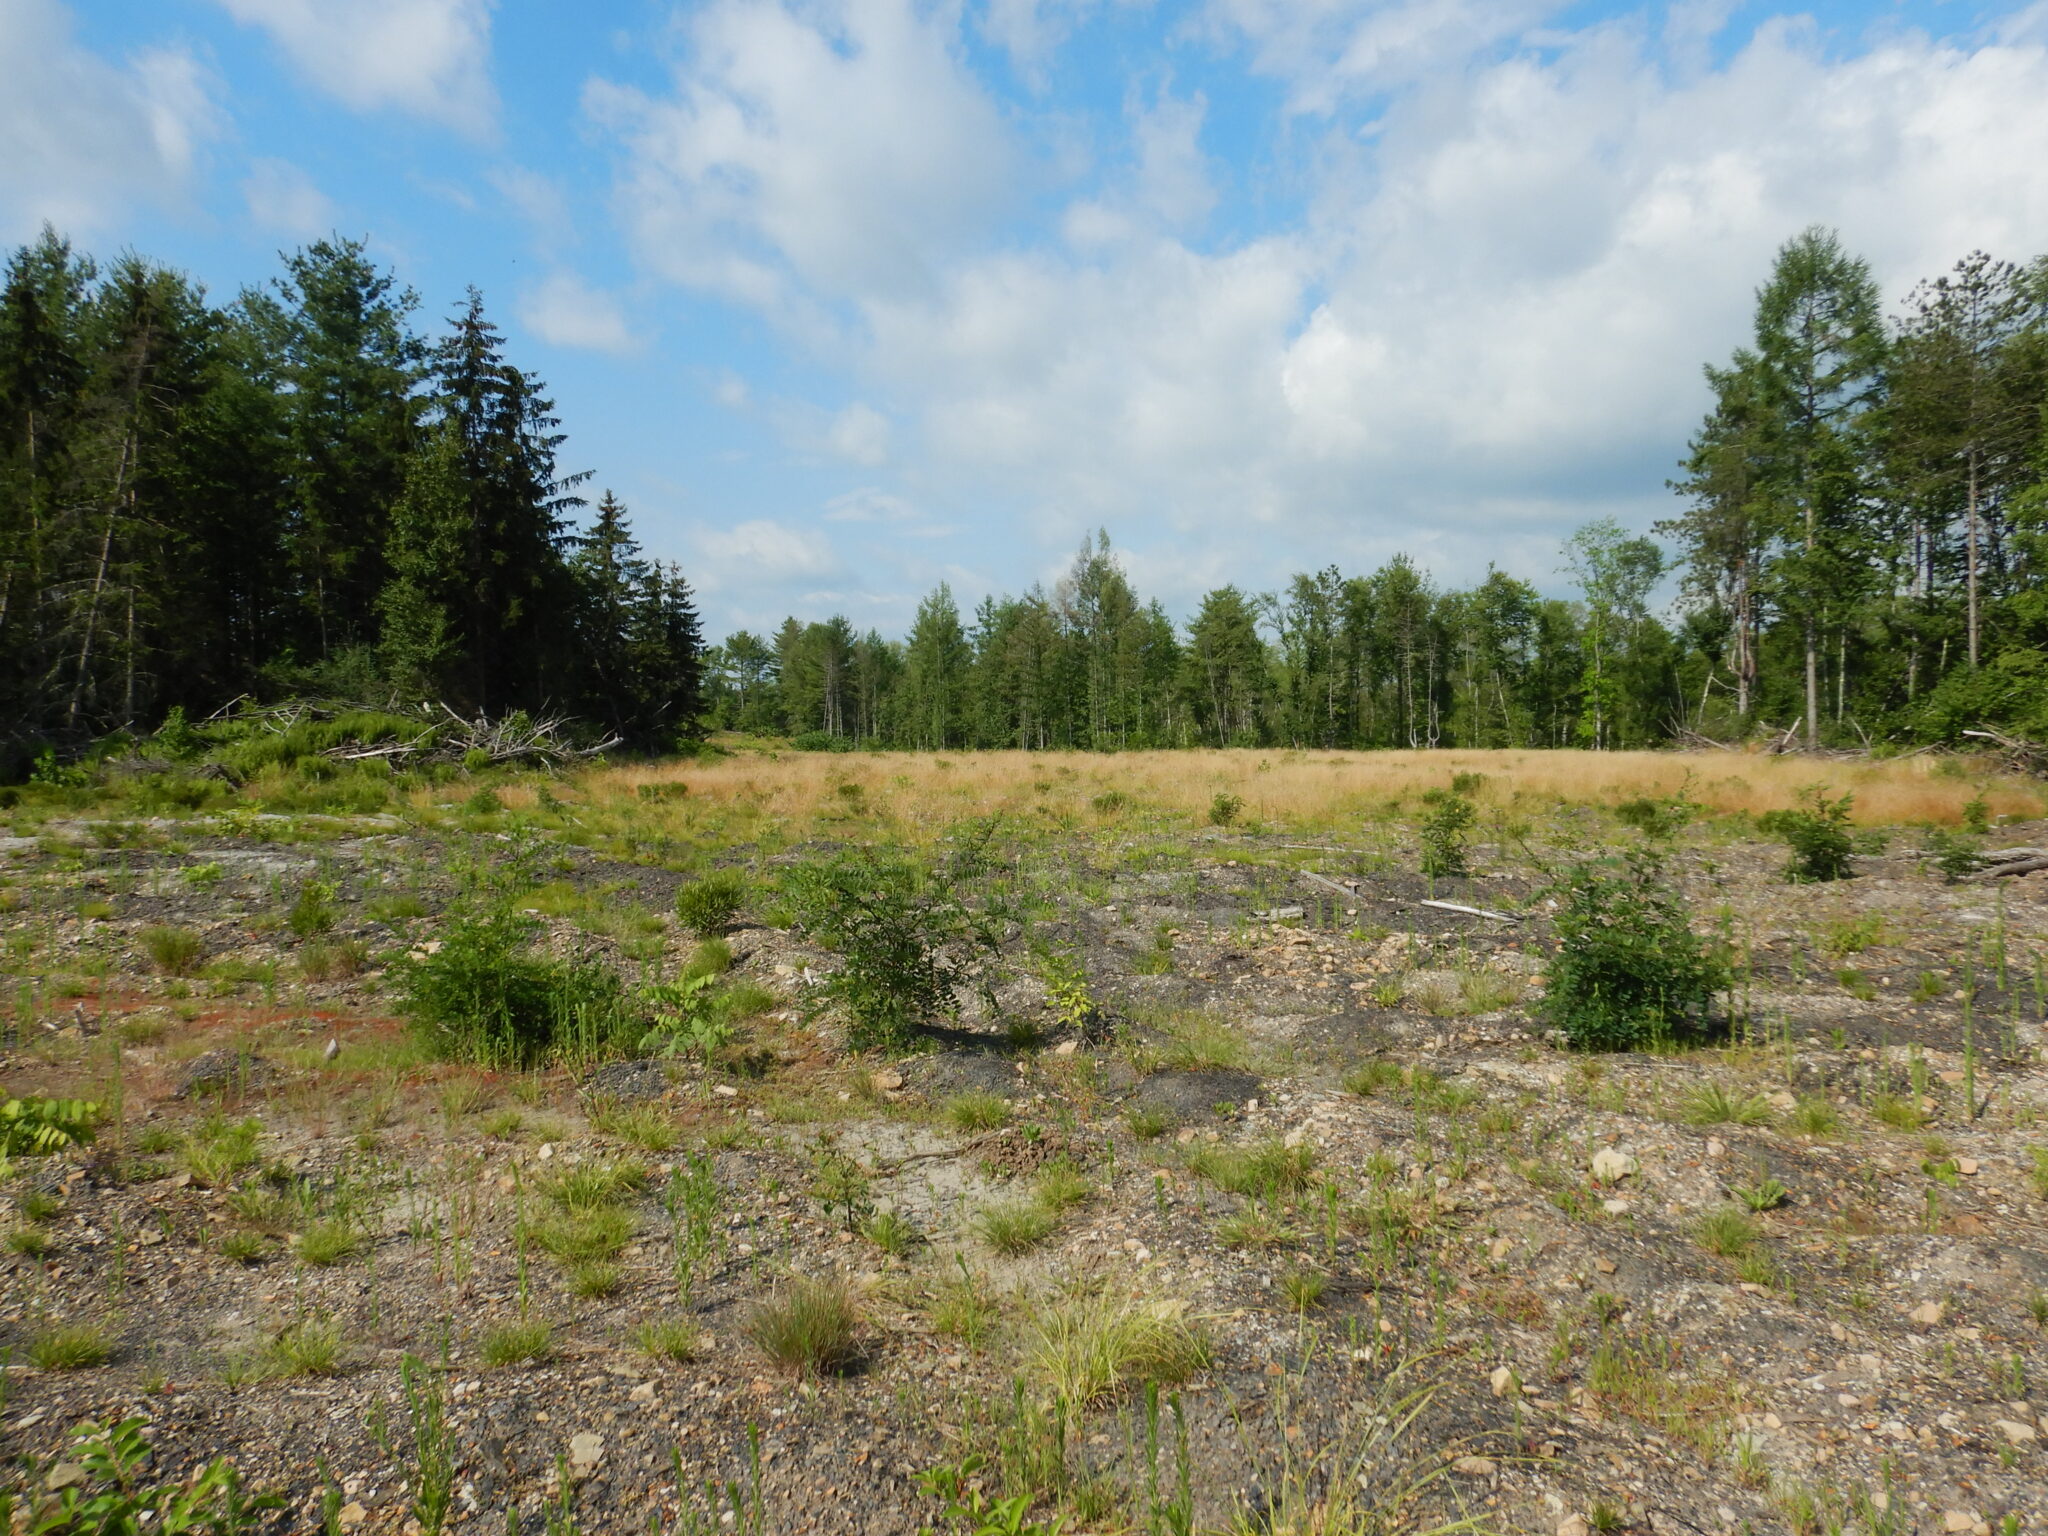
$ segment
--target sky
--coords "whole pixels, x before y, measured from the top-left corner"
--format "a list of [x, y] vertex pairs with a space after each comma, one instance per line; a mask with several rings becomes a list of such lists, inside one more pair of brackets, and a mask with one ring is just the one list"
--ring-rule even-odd
[[1700, 367], [1741, 345], [1773, 251], [1808, 224], [1828, 225], [1870, 262], [1890, 307], [1973, 248], [2020, 261], [2048, 251], [2048, 6], [1840, 0], [1797, 11], [1718, 0], [1635, 5], [1509, 0], [732, 0], [493, 4], [493, 0], [0, 0], [0, 242], [21, 243], [46, 221], [99, 255], [129, 247], [188, 271], [222, 301], [278, 272], [278, 253], [333, 232], [364, 239], [439, 325], [473, 283], [509, 336], [512, 359], [547, 381], [569, 435], [562, 461], [626, 500], [648, 552], [682, 563], [713, 635], [835, 613], [900, 634], [925, 591], [946, 580], [962, 604], [1056, 578], [1091, 529], [1106, 529], [1139, 590], [1184, 618], [1214, 585], [1271, 591], [1302, 569], [1368, 570], [1402, 550], [1449, 585], [1500, 569], [1561, 593], [1561, 538], [1600, 516], [1641, 531], [1676, 508], [1666, 483], [1707, 403]]

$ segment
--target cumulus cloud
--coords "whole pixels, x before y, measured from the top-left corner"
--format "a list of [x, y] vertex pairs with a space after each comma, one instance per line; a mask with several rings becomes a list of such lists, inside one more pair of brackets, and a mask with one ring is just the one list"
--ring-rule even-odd
[[250, 171], [240, 185], [250, 220], [259, 227], [301, 241], [313, 240], [333, 229], [336, 222], [335, 207], [304, 169], [286, 160], [264, 157], [252, 162]]
[[164, 48], [141, 51], [120, 64], [109, 61], [76, 42], [71, 12], [56, 0], [0, 0], [0, 77], [9, 82], [0, 95], [0, 239], [26, 239], [44, 221], [82, 237], [107, 230], [138, 201], [174, 204], [187, 195], [202, 148], [222, 127], [211, 79], [188, 51]]
[[642, 339], [630, 326], [616, 297], [590, 286], [572, 272], [557, 270], [521, 295], [517, 308], [519, 322], [545, 342], [560, 346], [623, 355], [639, 349]]
[[[1871, 260], [1890, 298], [1975, 246], [2022, 258], [2048, 246], [2048, 26], [2018, 23], [1966, 43], [1895, 31], [1850, 47], [1796, 20], [1769, 20], [1708, 55], [1726, 8], [1700, 0], [1658, 34], [1636, 19], [1532, 35], [1548, 4], [1214, 0], [1210, 35], [1286, 86], [1290, 115], [1270, 125], [1306, 191], [1301, 215], [1218, 243], [1199, 241], [1217, 170], [1202, 154], [1203, 101], [1162, 90], [1128, 110], [1123, 142], [1091, 157], [1044, 236], [996, 239], [988, 212], [945, 187], [961, 165], [1018, 158], [942, 28], [960, 23], [867, 0], [808, 22], [769, 0], [720, 0], [667, 99], [609, 97], [628, 205], [646, 197], [641, 256], [653, 270], [785, 316], [794, 309], [843, 317], [817, 351], [888, 415], [888, 460], [948, 501], [1019, 508], [1048, 552], [1107, 522], [1170, 601], [1220, 579], [1265, 586], [1311, 560], [1360, 565], [1406, 547], [1457, 581], [1495, 562], [1554, 587], [1560, 534], [1610, 512], [1640, 527], [1669, 506], [1663, 482], [1705, 402], [1698, 368], [1745, 339], [1753, 293], [1777, 245], [1809, 223], [1831, 224]], [[802, 100], [888, 77], [890, 125], [968, 124], [974, 156], [949, 148], [933, 178], [875, 171], [865, 163], [895, 128], [867, 128], [861, 155], [841, 161], [840, 125], [805, 111]], [[806, 226], [800, 192], [831, 168], [849, 178]], [[894, 228], [937, 231], [912, 254], [891, 243]], [[806, 65], [769, 70], [770, 36]], [[1015, 191], [1013, 214], [1043, 189]]]
[[837, 573], [842, 566], [828, 539], [820, 532], [795, 528], [772, 519], [749, 519], [729, 528], [700, 529], [696, 541], [709, 580], [723, 587], [757, 587], [799, 580], [813, 580]]
[[490, 0], [217, 0], [234, 19], [264, 30], [302, 75], [350, 108], [360, 111], [394, 109], [446, 125], [475, 138], [489, 135], [496, 121], [497, 99], [490, 75]]
[[950, 11], [926, 12], [908, 0], [836, 0], [802, 11], [780, 0], [714, 0], [686, 23], [686, 52], [665, 95], [594, 81], [584, 93], [589, 112], [619, 136], [628, 154], [616, 206], [643, 263], [673, 279], [789, 315], [802, 294], [917, 291], [935, 280], [934, 262], [959, 254], [1000, 203], [1014, 160], [998, 112], [959, 59]]

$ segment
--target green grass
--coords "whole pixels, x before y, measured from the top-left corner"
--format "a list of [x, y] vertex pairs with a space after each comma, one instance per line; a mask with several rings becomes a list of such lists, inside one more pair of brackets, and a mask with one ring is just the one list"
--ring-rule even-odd
[[231, 1123], [215, 1116], [206, 1122], [187, 1139], [180, 1153], [180, 1162], [193, 1181], [208, 1189], [222, 1189], [231, 1183], [237, 1175], [258, 1161], [259, 1122], [254, 1117]]
[[1330, 1282], [1329, 1276], [1319, 1271], [1307, 1269], [1291, 1269], [1281, 1274], [1278, 1289], [1292, 1311], [1303, 1312], [1321, 1307], [1327, 1298]]
[[540, 1185], [544, 1194], [559, 1205], [570, 1210], [590, 1210], [614, 1204], [646, 1189], [650, 1175], [644, 1165], [628, 1161], [593, 1160], [572, 1167]]
[[314, 1267], [330, 1267], [345, 1262], [356, 1255], [364, 1245], [364, 1238], [352, 1225], [340, 1219], [328, 1218], [310, 1223], [301, 1234], [296, 1249], [297, 1256], [302, 1262]]
[[27, 1351], [29, 1360], [41, 1370], [54, 1372], [92, 1368], [106, 1363], [112, 1356], [112, 1344], [103, 1330], [95, 1324], [77, 1323], [47, 1329], [32, 1336]]
[[346, 1355], [346, 1339], [338, 1323], [308, 1320], [286, 1328], [271, 1343], [267, 1351], [268, 1363], [275, 1374], [290, 1377], [317, 1376], [326, 1377], [340, 1374]]
[[6, 1245], [9, 1251], [26, 1258], [39, 1260], [47, 1256], [53, 1247], [49, 1234], [34, 1226], [24, 1225], [12, 1229], [7, 1233]]
[[642, 1324], [636, 1332], [636, 1340], [642, 1351], [654, 1358], [674, 1362], [684, 1362], [695, 1358], [701, 1333], [688, 1318], [662, 1318]]
[[1898, 1130], [1916, 1131], [1925, 1127], [1930, 1117], [1913, 1098], [1881, 1093], [1873, 1099], [1870, 1108], [1873, 1117], [1884, 1124]]
[[1399, 1087], [1404, 1079], [1404, 1073], [1398, 1064], [1388, 1061], [1375, 1059], [1359, 1064], [1344, 1075], [1342, 1085], [1348, 1092], [1361, 1097], [1373, 1097], [1384, 1091]]
[[63, 1200], [45, 1191], [32, 1189], [24, 1191], [17, 1199], [17, 1208], [24, 1219], [33, 1223], [41, 1223], [51, 1220], [63, 1210]]
[[1099, 1290], [1073, 1293], [1043, 1307], [1035, 1314], [1022, 1352], [1026, 1371], [1052, 1394], [1077, 1407], [1099, 1402], [1130, 1386], [1151, 1382], [1174, 1386], [1207, 1366], [1213, 1354], [1208, 1340], [1177, 1303], [1110, 1295]]
[[1070, 1158], [1063, 1157], [1052, 1160], [1044, 1167], [1033, 1181], [1033, 1198], [1043, 1208], [1056, 1217], [1094, 1197], [1099, 1192], [1098, 1187]]
[[776, 1364], [798, 1375], [831, 1374], [847, 1370], [858, 1358], [859, 1311], [844, 1280], [836, 1276], [816, 1278], [795, 1275], [750, 1311], [741, 1331]]
[[256, 1264], [266, 1255], [270, 1246], [269, 1240], [260, 1232], [245, 1230], [225, 1232], [216, 1243], [216, 1251], [231, 1262], [246, 1265]]
[[1156, 1140], [1173, 1127], [1173, 1119], [1164, 1112], [1156, 1109], [1140, 1107], [1129, 1111], [1126, 1117], [1126, 1124], [1135, 1137], [1143, 1141]]
[[1704, 1249], [1723, 1257], [1741, 1258], [1750, 1251], [1758, 1237], [1757, 1224], [1743, 1210], [1730, 1206], [1718, 1208], [1701, 1217], [1695, 1227], [1695, 1239]]
[[610, 1102], [596, 1101], [588, 1105], [586, 1113], [592, 1128], [600, 1134], [625, 1142], [645, 1152], [660, 1154], [671, 1151], [680, 1144], [681, 1134], [672, 1117], [659, 1107], [651, 1105], [624, 1105]]
[[623, 1282], [622, 1272], [617, 1265], [603, 1261], [590, 1261], [574, 1265], [569, 1272], [570, 1288], [576, 1296], [586, 1299], [601, 1299], [617, 1293]]
[[187, 929], [163, 925], [155, 925], [144, 929], [139, 936], [139, 942], [157, 971], [167, 976], [180, 977], [190, 976], [197, 970], [204, 951], [204, 944], [199, 935]]
[[611, 1260], [629, 1243], [635, 1227], [630, 1213], [610, 1205], [582, 1210], [570, 1209], [549, 1212], [529, 1222], [528, 1236], [544, 1251], [569, 1267]]
[[1770, 1122], [1770, 1106], [1763, 1096], [1742, 1096], [1718, 1084], [1708, 1084], [1689, 1096], [1684, 1105], [1684, 1114], [1688, 1123], [1699, 1125], [1733, 1124], [1748, 1127], [1764, 1126]]
[[1198, 1147], [1187, 1156], [1188, 1170], [1230, 1192], [1269, 1199], [1304, 1189], [1313, 1175], [1315, 1156], [1313, 1150], [1305, 1145], [1291, 1148], [1278, 1139], [1270, 1139], [1249, 1147], [1214, 1145]]
[[911, 1252], [923, 1242], [923, 1235], [909, 1219], [896, 1210], [883, 1210], [868, 1218], [861, 1226], [861, 1234], [880, 1251], [893, 1257], [901, 1257]]
[[552, 1326], [544, 1320], [523, 1319], [488, 1330], [481, 1341], [480, 1353], [486, 1367], [500, 1368], [547, 1358], [553, 1347]]
[[977, 1212], [971, 1224], [975, 1234], [997, 1252], [1006, 1256], [1015, 1256], [1027, 1252], [1049, 1238], [1057, 1225], [1057, 1216], [1034, 1199], [1014, 1199], [989, 1203]]
[[999, 1128], [1009, 1122], [1011, 1111], [1008, 1101], [996, 1094], [987, 1092], [971, 1092], [958, 1095], [946, 1101], [943, 1111], [946, 1121], [957, 1131], [964, 1133], [982, 1132]]
[[1833, 1106], [1824, 1099], [1807, 1097], [1799, 1100], [1787, 1119], [1788, 1128], [1798, 1133], [1811, 1136], [1824, 1136], [1835, 1130], [1840, 1122], [1840, 1116]]

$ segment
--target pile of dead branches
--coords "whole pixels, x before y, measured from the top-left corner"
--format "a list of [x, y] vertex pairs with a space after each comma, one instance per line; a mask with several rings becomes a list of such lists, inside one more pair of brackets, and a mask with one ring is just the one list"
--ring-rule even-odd
[[621, 738], [613, 735], [591, 745], [578, 745], [569, 734], [571, 723], [566, 717], [533, 717], [520, 712], [496, 719], [481, 715], [466, 719], [444, 704], [435, 706], [445, 718], [427, 720], [419, 734], [409, 740], [340, 745], [323, 754], [340, 761], [384, 760], [400, 766], [434, 761], [469, 765], [511, 763], [537, 764], [556, 769], [597, 757], [621, 744]]
[[1964, 737], [1991, 742], [1996, 747], [2006, 767], [2012, 772], [2037, 776], [2048, 776], [2048, 746], [2008, 735], [1988, 727], [1961, 732]]
[[2034, 847], [2015, 847], [1988, 851], [1977, 855], [1978, 866], [1971, 879], [1986, 880], [2009, 876], [2022, 876], [2048, 869], [2048, 848]]

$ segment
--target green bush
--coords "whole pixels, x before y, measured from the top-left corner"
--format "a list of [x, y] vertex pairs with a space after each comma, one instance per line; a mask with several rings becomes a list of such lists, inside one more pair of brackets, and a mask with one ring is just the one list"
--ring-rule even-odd
[[1244, 806], [1244, 799], [1236, 794], [1218, 793], [1212, 800], [1209, 811], [1209, 822], [1220, 827], [1229, 827], [1236, 821]]
[[1420, 831], [1422, 847], [1421, 868], [1423, 874], [1432, 877], [1465, 876], [1468, 872], [1466, 851], [1470, 830], [1478, 818], [1474, 805], [1460, 794], [1433, 792], [1435, 809], [1423, 822]]
[[1854, 794], [1846, 793], [1831, 800], [1817, 784], [1800, 791], [1802, 809], [1769, 812], [1757, 819], [1760, 831], [1783, 840], [1793, 853], [1784, 876], [1791, 883], [1817, 883], [1849, 878], [1853, 872], [1848, 861], [1854, 845], [1847, 829]]
[[98, 1104], [87, 1101], [33, 1097], [7, 1099], [0, 1107], [0, 1163], [12, 1156], [45, 1156], [70, 1146], [93, 1140], [93, 1127], [101, 1112]]
[[749, 882], [744, 872], [737, 870], [716, 870], [678, 890], [676, 898], [676, 915], [683, 924], [701, 934], [712, 935], [724, 933], [731, 927], [748, 894]]
[[496, 1066], [527, 1067], [556, 1056], [585, 1060], [629, 1050], [641, 1033], [641, 1023], [628, 1008], [619, 978], [596, 962], [552, 959], [534, 953], [528, 945], [536, 925], [508, 911], [493, 910], [461, 916], [448, 927], [436, 952], [416, 952], [398, 968], [404, 1008], [417, 1034], [435, 1055]]
[[155, 925], [142, 930], [140, 941], [156, 968], [163, 974], [174, 977], [190, 976], [197, 969], [204, 952], [204, 944], [199, 934], [187, 929], [166, 925]]
[[1947, 884], [1959, 883], [1983, 867], [1984, 860], [1970, 838], [1938, 827], [1929, 831], [1926, 851]]
[[1658, 861], [1646, 851], [1632, 851], [1621, 868], [1584, 865], [1569, 877], [1555, 926], [1561, 947], [1551, 963], [1542, 1011], [1576, 1049], [1636, 1050], [1662, 1041], [1706, 1033], [1715, 993], [1731, 983], [1726, 962], [1692, 931], [1682, 899], [1665, 881]]
[[825, 992], [842, 1004], [850, 1016], [848, 1043], [854, 1050], [904, 1050], [913, 1044], [918, 1030], [932, 1019], [957, 1015], [956, 987], [966, 978], [966, 967], [947, 947], [993, 950], [992, 940], [981, 923], [949, 892], [933, 887], [914, 863], [864, 850], [854, 850], [797, 868], [784, 887], [805, 929], [841, 954], [845, 963], [825, 984]]

